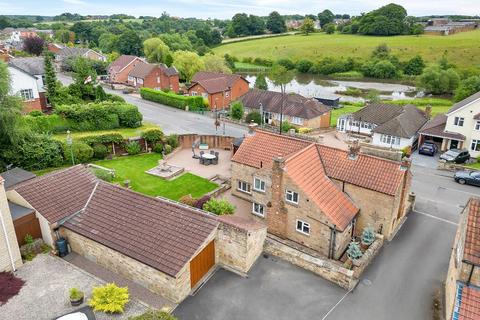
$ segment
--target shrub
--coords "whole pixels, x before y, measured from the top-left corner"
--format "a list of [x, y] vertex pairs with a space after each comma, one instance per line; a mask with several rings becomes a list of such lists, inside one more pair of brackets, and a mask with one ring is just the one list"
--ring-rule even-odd
[[159, 143], [158, 143], [154, 145], [153, 150], [156, 153], [160, 153], [160, 155], [163, 151], [163, 144]]
[[131, 141], [127, 143], [126, 142], [125, 148], [126, 150], [129, 155], [135, 155], [140, 153], [141, 152], [141, 148], [140, 144], [136, 141]]
[[281, 125], [282, 132], [287, 132], [291, 129], [297, 130], [296, 129], [296, 127], [291, 124], [287, 121], [283, 121], [282, 126]]
[[311, 128], [306, 127], [302, 127], [298, 129], [298, 133], [302, 134], [306, 134], [311, 132], [314, 130]]
[[165, 144], [164, 146], [164, 150], [165, 154], [167, 154], [171, 153], [172, 149], [172, 146], [168, 144]]
[[177, 148], [178, 146], [178, 135], [174, 134], [172, 134], [168, 136], [165, 142], [173, 148]]
[[33, 244], [34, 240], [32, 236], [33, 235], [27, 234], [26, 234], [24, 238], [24, 242], [27, 244]]
[[98, 143], [93, 146], [93, 157], [96, 159], [103, 159], [108, 155], [108, 151], [107, 147], [103, 144], [100, 144]]
[[260, 113], [256, 111], [253, 111], [246, 115], [245, 121], [250, 124], [251, 123], [261, 124], [261, 117]]
[[109, 171], [101, 169], [93, 169], [93, 173], [94, 173], [96, 177], [104, 181], [111, 182], [112, 182], [114, 177], [113, 176]]
[[296, 67], [297, 70], [302, 73], [306, 73], [309, 72], [310, 68], [313, 66], [313, 62], [309, 61], [311, 60], [302, 59], [297, 62]]
[[233, 119], [240, 120], [243, 118], [244, 110], [243, 105], [241, 102], [237, 101], [233, 103], [230, 110], [230, 114]]
[[69, 296], [71, 300], [79, 300], [83, 298], [84, 297], [84, 293], [82, 291], [77, 288], [71, 288], [69, 291]]
[[425, 64], [422, 57], [420, 55], [416, 55], [416, 56], [410, 59], [405, 65], [404, 69], [404, 73], [408, 75], [420, 75], [425, 67]]
[[327, 23], [329, 24], [326, 24], [323, 28], [327, 34], [331, 34], [335, 33], [336, 28], [335, 24], [331, 23]]
[[459, 81], [459, 76], [454, 69], [443, 70], [438, 66], [433, 66], [425, 68], [422, 74], [417, 78], [417, 86], [423, 89], [428, 93], [438, 94], [451, 93], [457, 88]]
[[2, 288], [0, 296], [0, 306], [6, 303], [10, 299], [18, 294], [22, 288], [25, 283], [25, 281], [20, 278], [15, 276], [12, 272], [0, 272], [0, 283], [2, 284]]
[[286, 58], [282, 59], [277, 60], [277, 64], [278, 64], [284, 67], [288, 70], [292, 70], [295, 69], [295, 65], [290, 59]]
[[231, 204], [231, 203], [224, 199], [220, 199], [220, 200], [212, 198], [203, 205], [203, 210], [208, 211], [217, 215], [228, 215], [233, 214], [235, 210], [235, 206]]
[[59, 116], [60, 115], [41, 115], [35, 116], [29, 115], [22, 117], [23, 123], [33, 131], [39, 133], [53, 133], [66, 132], [70, 126], [69, 121]]
[[92, 291], [92, 297], [89, 301], [89, 305], [95, 310], [93, 311], [99, 311], [109, 313], [123, 313], [125, 305], [129, 302], [129, 295], [127, 287], [117, 287], [114, 283], [110, 283], [100, 287], [94, 287]]
[[347, 256], [351, 261], [356, 260], [360, 258], [363, 254], [361, 250], [358, 242], [354, 241], [352, 241], [349, 245], [347, 251]]
[[114, 94], [108, 94], [107, 92], [106, 96], [107, 94], [107, 100], [114, 102], [126, 103], [126, 102], [124, 98], [118, 95]]
[[66, 162], [70, 162], [71, 160], [71, 155], [73, 151], [73, 155], [75, 163], [85, 163], [92, 159], [94, 153], [93, 152], [93, 148], [91, 147], [87, 144], [83, 142], [72, 142], [74, 143], [70, 146], [65, 143], [62, 143], [63, 154], [66, 161]]
[[151, 129], [144, 131], [141, 135], [146, 141], [150, 143], [154, 143], [160, 141], [163, 137], [163, 132], [159, 129]]
[[183, 196], [179, 199], [179, 203], [180, 202], [187, 205], [194, 207], [197, 201], [195, 198], [193, 198], [190, 194], [188, 195]]
[[175, 317], [169, 313], [164, 311], [152, 310], [150, 310], [139, 316], [130, 317], [129, 320], [177, 320], [179, 319]]
[[180, 109], [185, 110], [188, 105], [189, 110], [193, 111], [204, 110], [206, 106], [203, 97], [199, 96], [185, 96], [179, 95], [172, 93], [166, 93], [162, 91], [155, 90], [147, 88], [141, 88], [140, 91], [141, 96], [143, 99], [153, 101]]
[[461, 81], [459, 85], [455, 91], [455, 101], [460, 101], [480, 91], [480, 76], [471, 76]]
[[113, 111], [118, 117], [120, 126], [122, 127], [135, 128], [140, 127], [142, 124], [143, 115], [139, 112], [137, 107], [133, 105], [129, 104], [112, 104], [111, 107]]
[[33, 117], [36, 117], [41, 116], [44, 114], [40, 111], [38, 110], [34, 110], [30, 112], [29, 115]]
[[320, 74], [327, 75], [335, 73], [346, 72], [353, 70], [355, 67], [355, 60], [351, 58], [347, 59], [339, 59], [331, 57], [326, 57], [316, 63], [310, 68], [310, 72]]
[[364, 228], [362, 232], [361, 239], [362, 244], [369, 245], [371, 245], [375, 240], [375, 232], [372, 226], [368, 226]]
[[80, 140], [90, 145], [98, 144], [117, 143], [121, 143], [124, 139], [122, 135], [118, 133], [108, 133], [110, 134], [95, 135], [87, 136], [80, 138]]

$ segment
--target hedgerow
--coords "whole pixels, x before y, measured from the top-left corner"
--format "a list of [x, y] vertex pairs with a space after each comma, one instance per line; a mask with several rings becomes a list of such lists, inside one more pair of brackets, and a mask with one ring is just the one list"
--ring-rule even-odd
[[187, 105], [189, 110], [193, 111], [204, 110], [206, 106], [204, 99], [200, 96], [184, 96], [169, 92], [165, 92], [148, 88], [141, 88], [140, 91], [141, 97], [146, 100], [153, 101], [180, 109], [186, 110]]

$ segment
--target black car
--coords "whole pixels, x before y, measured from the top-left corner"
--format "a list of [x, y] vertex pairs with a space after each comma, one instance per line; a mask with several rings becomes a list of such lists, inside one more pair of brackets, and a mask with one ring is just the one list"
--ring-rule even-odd
[[473, 185], [480, 186], [480, 172], [478, 171], [459, 171], [455, 173], [454, 177], [455, 181], [461, 184], [468, 184]]
[[419, 150], [419, 154], [434, 156], [438, 150], [438, 146], [432, 141], [426, 141], [420, 146]]
[[456, 149], [451, 149], [444, 153], [439, 158], [448, 162], [453, 162], [459, 164], [465, 163], [466, 161], [470, 159], [470, 155], [468, 151], [464, 150]]

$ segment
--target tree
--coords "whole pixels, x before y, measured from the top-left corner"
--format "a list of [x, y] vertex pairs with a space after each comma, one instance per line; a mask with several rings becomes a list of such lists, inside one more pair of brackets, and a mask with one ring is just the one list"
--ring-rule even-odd
[[83, 100], [93, 100], [95, 97], [94, 85], [96, 82], [97, 74], [92, 66], [90, 61], [86, 58], [81, 57], [77, 57], [74, 61], [73, 68], [74, 74], [73, 76], [74, 82], [71, 86], [72, 91], [79, 97]]
[[194, 74], [199, 71], [204, 70], [204, 63], [196, 53], [188, 51], [176, 51], [173, 55], [173, 65], [176, 67], [180, 74], [181, 78], [187, 82], [190, 82]]
[[112, 33], [104, 33], [99, 37], [98, 41], [98, 45], [101, 51], [105, 53], [109, 53], [113, 52], [117, 49], [118, 45], [119, 36]]
[[457, 87], [460, 79], [458, 73], [453, 69], [443, 70], [437, 65], [425, 68], [423, 72], [417, 79], [417, 86], [423, 89], [428, 93], [439, 94], [452, 93]]
[[[17, 142], [20, 138], [20, 130], [19, 130], [21, 118], [21, 111], [23, 106], [19, 98], [9, 95], [10, 87], [10, 76], [6, 64], [0, 61], [0, 148], [1, 150]], [[2, 152], [0, 152], [0, 159], [2, 155]]]
[[52, 60], [53, 62], [53, 53], [49, 52], [50, 51], [45, 51], [44, 56], [45, 81], [46, 89], [46, 95], [52, 105], [57, 93], [57, 87], [58, 85], [55, 71], [53, 65]]
[[257, 77], [255, 81], [254, 87], [258, 89], [264, 90], [268, 90], [268, 85], [266, 81], [265, 75], [261, 73], [262, 74], [257, 75]]
[[143, 50], [148, 62], [155, 63], [166, 63], [167, 57], [170, 53], [170, 49], [161, 39], [157, 37], [158, 38], [151, 38], [144, 41], [143, 46]]
[[287, 29], [284, 18], [276, 11], [274, 11], [269, 14], [266, 26], [269, 31], [273, 33], [282, 33], [287, 31]]
[[108, 99], [107, 95], [104, 90], [102, 86], [101, 85], [97, 85], [95, 88], [95, 101], [102, 102], [100, 101], [104, 101]]
[[320, 23], [320, 25], [323, 29], [323, 26], [334, 21], [335, 16], [334, 15], [330, 10], [327, 9], [318, 14], [318, 18]]
[[140, 56], [142, 51], [142, 43], [140, 38], [135, 31], [131, 30], [127, 30], [121, 34], [118, 40], [117, 45], [118, 51], [122, 54]]
[[324, 30], [327, 34], [331, 34], [335, 33], [336, 27], [336, 25], [332, 23], [331, 23], [324, 25], [323, 30], [324, 28]]
[[230, 74], [232, 73], [232, 71], [227, 65], [225, 59], [219, 56], [212, 53], [206, 54], [203, 58], [204, 67], [206, 71], [214, 72], [218, 72]]
[[262, 118], [261, 114], [257, 111], [253, 111], [249, 113], [248, 113], [245, 119], [246, 122], [250, 124], [251, 123], [261, 124]]
[[250, 34], [248, 26], [249, 26], [249, 19], [246, 13], [238, 13], [233, 16], [231, 23], [232, 28], [235, 36], [241, 36], [248, 35]]
[[297, 61], [296, 68], [297, 70], [302, 73], [307, 73], [313, 65], [313, 64], [310, 60], [304, 59]]
[[424, 61], [420, 55], [416, 55], [416, 56], [410, 59], [406, 64], [404, 68], [404, 73], [408, 75], [420, 75], [425, 67], [425, 65]]
[[280, 118], [279, 133], [282, 134], [282, 128], [281, 124], [283, 123], [283, 111], [285, 104], [286, 92], [285, 94], [286, 89], [286, 85], [292, 81], [294, 77], [294, 74], [292, 70], [288, 70], [283, 66], [276, 64], [271, 68], [269, 73], [269, 77], [273, 83], [281, 88], [282, 98], [280, 114]]
[[460, 101], [480, 91], [480, 76], [472, 76], [468, 78], [461, 81], [458, 87], [455, 91], [455, 101]]
[[23, 50], [28, 53], [38, 56], [42, 54], [45, 45], [45, 41], [41, 38], [37, 36], [32, 36], [34, 37], [27, 37], [23, 42]]
[[265, 22], [261, 17], [253, 15], [249, 15], [248, 20], [248, 30], [250, 35], [257, 35], [264, 34], [265, 32]]
[[243, 118], [244, 112], [244, 108], [242, 103], [238, 101], [237, 101], [233, 103], [230, 110], [230, 114], [233, 119], [240, 120]]
[[314, 32], [315, 30], [314, 25], [314, 21], [310, 18], [305, 18], [300, 28], [300, 30], [303, 34], [307, 35]]
[[392, 3], [363, 15], [357, 19], [359, 26], [358, 32], [363, 34], [374, 35], [399, 35], [409, 31], [406, 22], [407, 12], [402, 6]]

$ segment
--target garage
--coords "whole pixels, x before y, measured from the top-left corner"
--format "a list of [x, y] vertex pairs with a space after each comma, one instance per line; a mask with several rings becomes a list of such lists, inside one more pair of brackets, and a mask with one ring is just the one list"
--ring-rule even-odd
[[14, 225], [14, 227], [18, 243], [21, 246], [25, 244], [25, 239], [26, 235], [30, 235], [33, 239], [42, 238], [42, 235], [38, 218], [36, 216], [34, 210], [29, 208], [18, 205], [9, 201], [8, 203]]
[[191, 260], [190, 265], [190, 272], [191, 288], [194, 288], [197, 283], [208, 273], [215, 264], [215, 246], [214, 241], [211, 241], [200, 253]]

